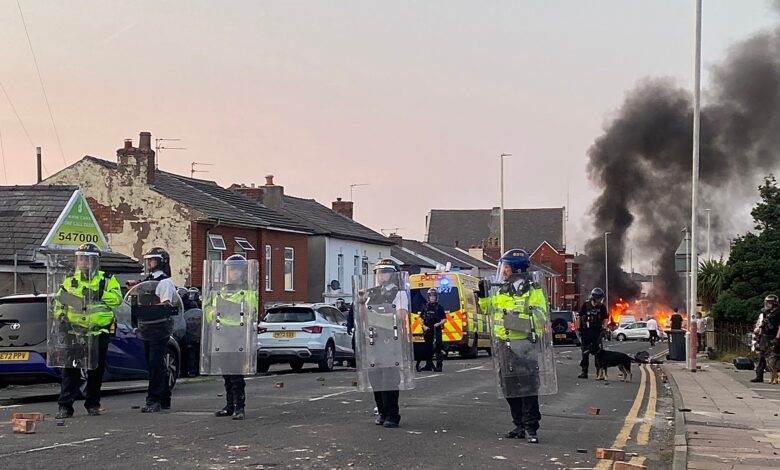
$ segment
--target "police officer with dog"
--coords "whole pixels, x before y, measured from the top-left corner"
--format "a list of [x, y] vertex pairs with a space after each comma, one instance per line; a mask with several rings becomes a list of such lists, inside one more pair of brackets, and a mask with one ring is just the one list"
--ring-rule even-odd
[[770, 357], [777, 349], [780, 342], [780, 302], [776, 294], [771, 294], [766, 296], [764, 300], [763, 317], [758, 333], [758, 343], [757, 348], [760, 352], [759, 362], [756, 369], [756, 377], [750, 381], [756, 383], [763, 383], [763, 375], [767, 367], [767, 361]]
[[581, 344], [582, 358], [580, 363], [581, 373], [578, 378], [586, 379], [588, 377], [589, 361], [589, 356], [600, 346], [609, 322], [609, 316], [606, 307], [603, 302], [605, 297], [604, 291], [601, 288], [597, 287], [591, 291], [590, 299], [581, 307], [577, 321], [577, 328], [580, 338]]

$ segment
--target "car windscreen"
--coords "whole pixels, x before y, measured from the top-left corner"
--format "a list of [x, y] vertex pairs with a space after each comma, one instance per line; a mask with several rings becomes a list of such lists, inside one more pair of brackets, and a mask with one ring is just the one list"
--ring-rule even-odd
[[273, 309], [268, 311], [264, 321], [267, 323], [281, 323], [304, 322], [308, 322], [315, 321], [315, 315], [313, 310], [309, 308], [286, 307], [286, 308]]
[[[447, 288], [436, 288], [439, 293], [439, 297], [438, 301], [445, 311], [452, 312], [460, 310], [460, 300], [459, 293], [457, 288], [445, 287]], [[420, 289], [411, 289], [411, 305], [413, 314], [421, 312], [427, 303], [427, 296], [428, 288], [424, 288]]]

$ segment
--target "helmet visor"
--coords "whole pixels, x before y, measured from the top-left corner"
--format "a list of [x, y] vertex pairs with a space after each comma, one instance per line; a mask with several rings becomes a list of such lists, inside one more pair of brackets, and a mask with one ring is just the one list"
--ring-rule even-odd
[[99, 270], [100, 264], [100, 258], [97, 253], [91, 252], [76, 252], [76, 269], [82, 273], [91, 273], [93, 274]]

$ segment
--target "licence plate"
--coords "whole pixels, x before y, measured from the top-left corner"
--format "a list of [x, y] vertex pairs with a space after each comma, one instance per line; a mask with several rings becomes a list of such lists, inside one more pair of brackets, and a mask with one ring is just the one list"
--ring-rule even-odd
[[29, 352], [0, 352], [0, 361], [25, 361], [29, 360]]
[[295, 332], [273, 332], [272, 337], [275, 338], [293, 338], [297, 335], [296, 334]]
[[555, 339], [566, 339], [567, 335], [565, 334], [556, 334], [555, 337]]

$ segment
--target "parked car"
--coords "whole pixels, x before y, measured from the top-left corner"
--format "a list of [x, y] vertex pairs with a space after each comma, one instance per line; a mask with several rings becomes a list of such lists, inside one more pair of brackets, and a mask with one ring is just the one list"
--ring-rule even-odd
[[[647, 322], [635, 322], [618, 328], [613, 332], [613, 336], [617, 341], [636, 340], [636, 339], [643, 340], [649, 340], [650, 335], [647, 326]], [[659, 336], [659, 340], [663, 340], [666, 336], [664, 332], [659, 329], [658, 332]]]
[[329, 304], [291, 304], [271, 307], [267, 310], [263, 319], [258, 326], [258, 372], [267, 372], [272, 363], [289, 363], [292, 369], [297, 371], [301, 369], [305, 363], [316, 363], [322, 372], [332, 371], [335, 362], [346, 360], [353, 368], [355, 363], [355, 354], [352, 348], [352, 337], [346, 333], [346, 315]]
[[[23, 384], [60, 381], [60, 369], [46, 367], [47, 294], [26, 294], [0, 298], [0, 387], [12, 384]], [[106, 359], [106, 369], [104, 380], [146, 379], [148, 377], [143, 344], [136, 336], [130, 324], [130, 306], [123, 302], [115, 311], [117, 323], [116, 335], [111, 337]], [[165, 361], [170, 373], [170, 386], [174, 387], [179, 374], [181, 361], [181, 349], [176, 339], [172, 336], [169, 340]], [[183, 339], [185, 331], [183, 318], [175, 322], [181, 330], [179, 333]]]
[[559, 344], [570, 343], [580, 346], [580, 341], [577, 335], [576, 326], [576, 314], [572, 311], [551, 311], [551, 325], [553, 336], [553, 344]]

